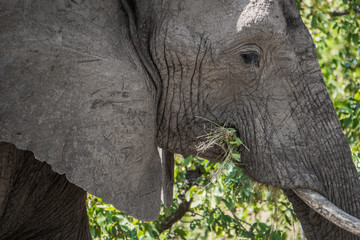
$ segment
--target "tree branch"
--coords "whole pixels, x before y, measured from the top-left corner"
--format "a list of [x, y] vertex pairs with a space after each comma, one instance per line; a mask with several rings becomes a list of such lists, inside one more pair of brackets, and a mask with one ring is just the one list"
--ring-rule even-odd
[[159, 232], [160, 234], [165, 231], [171, 228], [173, 224], [174, 224], [180, 220], [190, 209], [190, 205], [192, 201], [192, 199], [188, 202], [187, 200], [186, 202], [185, 196], [181, 196], [182, 200], [182, 201], [177, 211], [171, 215], [165, 218], [165, 219], [161, 224], [160, 222]]
[[[158, 230], [160, 234], [165, 231], [169, 229], [177, 222], [182, 219], [182, 218], [186, 213], [190, 211], [190, 207], [192, 200], [188, 201], [185, 199], [185, 195], [178, 195], [181, 200], [178, 210], [167, 217], [161, 222]], [[192, 186], [197, 184], [197, 183], [196, 179], [202, 175], [202, 174], [199, 167], [198, 167], [194, 170], [188, 170], [186, 174], [186, 180], [189, 186], [188, 188], [189, 190]]]
[[341, 12], [331, 12], [330, 15], [332, 17], [336, 17], [345, 15], [349, 15], [351, 13], [347, 11], [343, 11]]
[[[334, 11], [336, 12], [330, 12], [330, 16], [332, 17], [336, 17], [340, 16], [349, 15], [352, 13], [348, 11], [342, 11], [338, 12]], [[354, 10], [356, 15], [357, 12], [358, 13], [360, 13], [360, 9], [356, 9]]]

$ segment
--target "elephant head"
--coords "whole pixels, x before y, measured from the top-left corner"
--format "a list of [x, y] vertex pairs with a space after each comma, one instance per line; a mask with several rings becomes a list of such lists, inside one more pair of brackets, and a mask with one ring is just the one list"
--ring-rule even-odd
[[[302, 189], [308, 189], [318, 193], [349, 214], [360, 218], [360, 184], [347, 142], [344, 136], [322, 77], [311, 36], [302, 22], [294, 0], [290, 0], [176, 1], [117, 1], [113, 0], [95, 3], [91, 1], [57, 1], [50, 6], [45, 0], [27, 5], [20, 1], [0, 3], [7, 13], [0, 16], [2, 46], [1, 51], [0, 140], [14, 144], [19, 148], [32, 151], [38, 160], [48, 162], [57, 173], [65, 173], [69, 181], [115, 205], [118, 209], [144, 220], [156, 219], [160, 208], [160, 198], [171, 199], [171, 188], [168, 183], [172, 165], [167, 162], [171, 153], [196, 154], [196, 146], [209, 120], [221, 125], [227, 124], [236, 128], [242, 140], [249, 150], [242, 153], [242, 165], [250, 176], [259, 182], [281, 187], [292, 202], [308, 239], [358, 239], [353, 235], [337, 227], [307, 206], [293, 191], [301, 195]], [[215, 147], [203, 156], [215, 161], [221, 151]], [[161, 160], [157, 151], [157, 146], [167, 152]]]

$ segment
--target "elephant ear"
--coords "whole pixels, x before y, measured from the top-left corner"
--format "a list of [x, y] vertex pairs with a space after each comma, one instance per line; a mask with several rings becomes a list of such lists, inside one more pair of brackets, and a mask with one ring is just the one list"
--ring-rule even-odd
[[29, 3], [21, 1], [1, 1], [0, 8], [4, 13], [0, 15], [0, 36], [2, 45], [0, 51], [0, 141], [12, 143], [19, 148], [32, 151], [38, 160], [48, 162], [56, 172], [66, 175], [69, 181], [112, 204], [120, 210], [142, 220], [155, 220], [158, 216], [160, 206], [161, 184], [161, 163], [156, 146], [156, 114], [155, 87], [143, 65], [130, 39], [128, 28], [128, 18], [117, 0], [101, 1], [96, 4], [92, 1], [85, 3], [81, 1], [55, 1], [50, 4], [44, 0]]

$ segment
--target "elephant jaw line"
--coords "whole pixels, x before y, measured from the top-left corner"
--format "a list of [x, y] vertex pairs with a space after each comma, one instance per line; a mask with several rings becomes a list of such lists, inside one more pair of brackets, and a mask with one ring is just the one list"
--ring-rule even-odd
[[292, 189], [298, 197], [302, 200], [312, 209], [326, 219], [334, 224], [347, 231], [360, 237], [360, 220], [356, 218], [345, 212], [336, 206], [322, 195], [319, 193], [312, 190], [300, 188], [295, 188], [297, 189]]

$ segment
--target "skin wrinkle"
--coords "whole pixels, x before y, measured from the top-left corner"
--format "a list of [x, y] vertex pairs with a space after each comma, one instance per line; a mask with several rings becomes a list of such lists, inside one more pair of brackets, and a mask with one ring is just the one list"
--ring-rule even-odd
[[[203, 35], [199, 37], [201, 38], [200, 43], [199, 51], [197, 56], [196, 63], [198, 60], [199, 55], [200, 57], [201, 49], [202, 45], [204, 45], [204, 50], [202, 58], [200, 60], [199, 64], [198, 78], [197, 76], [198, 83], [196, 87], [197, 91], [197, 105], [197, 110], [199, 113], [201, 115], [200, 100], [201, 79], [202, 73], [202, 65], [205, 57], [207, 53], [207, 40]], [[196, 109], [196, 106], [194, 106], [194, 109]], [[194, 77], [193, 75], [192, 78]]]
[[204, 43], [205, 47], [204, 51], [203, 56], [200, 61], [199, 68], [198, 83], [197, 88], [198, 92], [197, 95], [197, 99], [198, 107], [199, 111], [201, 111], [200, 104], [200, 95], [201, 83], [200, 79], [201, 81], [202, 69], [202, 65], [205, 57], [208, 51], [206, 50], [208, 49], [207, 46], [207, 41], [205, 38]]
[[[175, 128], [178, 129], [178, 121], [177, 117], [179, 113], [180, 111], [180, 109], [175, 109], [173, 112], [172, 109], [173, 106], [171, 104], [170, 110], [169, 110], [171, 115], [170, 116], [170, 121], [172, 120], [171, 118], [174, 112], [176, 116], [176, 117], [174, 117], [173, 121], [175, 125]], [[180, 91], [178, 87], [174, 85], [172, 103], [176, 97], [176, 91], [178, 96], [179, 94], [180, 96]], [[174, 66], [174, 71], [173, 80], [175, 81], [176, 78], [174, 77], [176, 76], [175, 73], [176, 72], [175, 69], [175, 64]], [[182, 146], [182, 144], [181, 139], [175, 138], [178, 139], [180, 146]], [[172, 63], [176, 64], [174, 62]], [[173, 61], [173, 58], [172, 59]]]
[[[180, 84], [179, 88], [182, 89], [182, 84], [184, 76], [183, 65], [178, 54], [176, 53], [177, 58], [179, 63], [180, 71], [181, 75], [180, 73], [180, 78], [179, 80]], [[180, 107], [181, 106], [183, 106], [185, 109], [186, 107], [185, 103], [186, 105], [185, 97], [185, 93], [183, 93], [179, 94]], [[183, 116], [182, 121], [184, 118]]]
[[[256, 150], [258, 150], [258, 145], [256, 144], [258, 141], [256, 133], [254, 113], [254, 109], [251, 107], [249, 108], [247, 108], [247, 110], [250, 109], [250, 114], [248, 114], [247, 118], [249, 119], [253, 119], [251, 120], [253, 133], [254, 142], [253, 147], [255, 147], [255, 151], [258, 152], [260, 152]], [[243, 126], [246, 128], [246, 125], [244, 124]], [[246, 118], [245, 121], [242, 122], [245, 123], [246, 123]], [[250, 100], [252, 100], [251, 98]], [[250, 142], [250, 139], [249, 140]]]
[[[168, 93], [169, 84], [170, 76], [169, 68], [168, 63], [166, 51], [166, 47], [165, 42], [164, 40], [163, 47], [163, 52], [165, 67], [167, 70], [167, 75], [166, 79], [167, 85], [164, 85], [165, 93], [165, 99], [167, 99]], [[162, 103], [164, 104], [163, 108], [162, 117], [160, 118], [160, 122], [159, 126], [161, 126], [164, 124], [163, 122], [165, 114], [165, 111], [167, 103], [166, 101], [160, 101], [160, 105]], [[167, 33], [167, 26], [165, 29], [164, 39], [166, 39]], [[164, 96], [161, 94], [160, 98], [162, 98]], [[161, 109], [161, 106], [158, 108]]]
[[[200, 53], [202, 45], [202, 40], [203, 42], [202, 36], [200, 36], [200, 43], [198, 44], [198, 48], [195, 61], [193, 70], [192, 74], [190, 78], [190, 109], [193, 110], [193, 84], [194, 78], [197, 68], [198, 64], [198, 60]], [[192, 110], [192, 114], [194, 117], [194, 113]], [[195, 46], [197, 45], [195, 42]]]
[[[182, 89], [182, 83], [183, 73], [182, 64], [179, 57], [177, 53], [176, 54], [176, 58], [178, 61], [180, 69], [180, 74], [179, 89]], [[180, 130], [179, 126], [182, 121], [184, 118], [183, 116], [181, 120], [179, 123], [180, 110], [178, 110], [176, 116], [176, 127], [178, 132], [180, 132]], [[183, 136], [179, 135], [179, 140], [180, 148], [183, 149], [182, 141], [182, 137]], [[182, 103], [182, 99], [181, 96], [183, 96], [182, 94], [178, 94], [179, 102], [181, 103], [179, 104], [181, 107]]]
[[[185, 125], [189, 122], [188, 111], [191, 106], [186, 106], [185, 95], [186, 94], [180, 93], [179, 94], [179, 98], [183, 97], [183, 101], [182, 101], [184, 109], [184, 115], [181, 120], [180, 123], [181, 124], [185, 124], [180, 126], [184, 126]], [[180, 139], [181, 143], [180, 144], [180, 148], [184, 148], [183, 142], [186, 141], [186, 137]], [[183, 69], [181, 69], [181, 78], [180, 82], [182, 83], [183, 79]], [[181, 105], [181, 101], [179, 105], [178, 113], [180, 113], [182, 104]], [[177, 125], [176, 127], [180, 132], [179, 125]], [[182, 137], [181, 133], [180, 136]], [[178, 55], [177, 56], [178, 58]], [[179, 61], [180, 63], [180, 60]], [[182, 140], [183, 139], [185, 140]]]
[[[239, 119], [241, 120], [237, 121], [236, 128], [241, 130], [241, 132], [244, 132], [244, 138], [243, 140], [246, 146], [253, 148], [255, 148], [255, 151], [257, 151], [257, 145], [252, 144], [250, 147], [248, 144], [250, 142], [247, 137], [251, 135], [247, 133], [249, 133], [252, 129], [253, 130], [254, 142], [256, 142], [256, 138], [255, 129], [253, 126], [256, 124], [254, 123], [255, 119], [254, 118], [250, 118], [250, 116], [253, 116], [252, 112], [253, 110], [251, 109], [253, 108], [249, 108], [242, 104], [243, 108], [244, 109], [240, 110], [237, 107], [237, 112], [241, 112], [242, 113], [237, 115]], [[246, 119], [250, 119], [253, 121], [249, 122], [248, 127], [245, 126], [245, 124], [241, 124], [239, 123], [244, 123], [248, 120]], [[250, 109], [250, 113], [249, 110]]]
[[[171, 128], [170, 127], [171, 122], [173, 118], [172, 117], [173, 111], [172, 113], [172, 108], [175, 96], [176, 86], [172, 86], [175, 88], [173, 88], [173, 92], [172, 97], [170, 102], [169, 111], [170, 114], [169, 115], [170, 120], [168, 121], [169, 123], [168, 130], [169, 132]], [[174, 82], [175, 78], [175, 65], [172, 57], [171, 59], [173, 66], [173, 75], [172, 79]], [[168, 131], [168, 135], [169, 137], [169, 133]], [[178, 110], [177, 112], [179, 112]], [[174, 120], [176, 121], [176, 119]], [[176, 122], [174, 123], [176, 124]], [[175, 139], [177, 139], [176, 137]], [[176, 142], [175, 143], [176, 145]]]
[[[249, 101], [248, 104], [248, 106], [243, 109], [245, 110], [244, 113], [249, 113], [247, 114], [246, 114], [246, 118], [241, 122], [245, 129], [247, 128], [246, 123], [248, 122], [250, 126], [247, 126], [254, 131], [252, 133], [253, 135], [253, 142], [256, 143], [258, 142], [257, 138], [256, 125], [255, 120], [256, 120], [254, 112], [255, 106], [257, 106], [256, 104], [252, 105], [252, 103], [255, 101]], [[248, 147], [255, 147], [256, 151], [258, 148], [258, 144], [254, 144], [251, 146]], [[249, 119], [251, 119], [251, 122], [249, 122]], [[250, 135], [244, 135], [248, 137]], [[247, 143], [248, 142], [245, 142], [245, 146]], [[256, 166], [254, 167], [258, 167], [260, 166]], [[250, 100], [252, 100], [251, 98]]]

